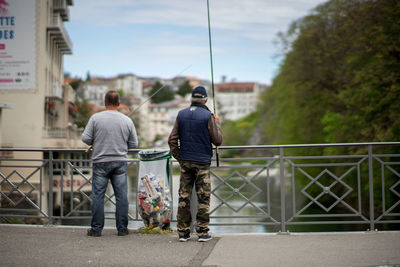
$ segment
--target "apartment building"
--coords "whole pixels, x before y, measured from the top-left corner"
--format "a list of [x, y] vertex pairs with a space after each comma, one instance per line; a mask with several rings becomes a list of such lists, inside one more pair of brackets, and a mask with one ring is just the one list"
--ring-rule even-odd
[[114, 86], [114, 90], [118, 90], [116, 91], [122, 90], [123, 94], [124, 95], [129, 96], [142, 97], [143, 95], [142, 82], [143, 81], [133, 74], [119, 74], [115, 79]]
[[149, 123], [148, 125], [150, 130], [148, 133], [148, 138], [152, 141], [158, 141], [159, 145], [167, 145], [166, 141], [173, 127], [176, 118], [179, 111], [180, 110], [189, 106], [190, 100], [183, 98], [179, 98], [174, 100], [162, 103], [156, 104], [150, 104], [148, 108], [149, 108], [149, 112], [148, 117]]
[[216, 84], [215, 87], [218, 111], [218, 114], [225, 120], [236, 120], [241, 118], [255, 111], [259, 102], [259, 97], [262, 92], [266, 89], [267, 86], [252, 82], [230, 82], [228, 83]]
[[[76, 92], [68, 85], [64, 85], [63, 55], [72, 54], [72, 43], [64, 25], [69, 19], [69, 6], [73, 5], [73, 0], [1, 0], [0, 5], [0, 30], [2, 34], [0, 40], [0, 102], [6, 104], [8, 108], [1, 108], [1, 148], [30, 148], [34, 149], [51, 148], [83, 148], [84, 144], [80, 141], [80, 131], [72, 124], [78, 110], [74, 104]], [[42, 211], [47, 212], [48, 199], [50, 198], [49, 169], [58, 167], [45, 163], [49, 156], [47, 151], [12, 151], [0, 156], [0, 171], [2, 175], [0, 179], [1, 198], [0, 207], [9, 205], [36, 210], [39, 206]], [[60, 191], [60, 176], [54, 176], [52, 192]], [[51, 155], [55, 159], [63, 157], [73, 158], [74, 155], [65, 155], [55, 152]], [[73, 182], [82, 182], [81, 177], [74, 177]], [[67, 173], [68, 166], [58, 174]], [[16, 165], [22, 167], [16, 169], [7, 165]], [[8, 158], [22, 161], [7, 161]]]
[[[2, 1], [7, 3], [1, 16], [7, 18], [11, 18], [8, 25], [0, 25], [0, 30], [12, 32], [13, 38], [0, 40], [0, 95], [1, 101], [15, 107], [11, 109], [4, 109], [2, 113], [2, 147], [33, 148], [53, 147], [52, 142], [49, 143], [47, 139], [52, 137], [50, 133], [58, 133], [55, 137], [60, 138], [60, 131], [53, 131], [53, 128], [64, 129], [64, 138], [69, 124], [74, 113], [73, 106], [73, 90], [68, 86], [63, 86], [63, 55], [72, 53], [72, 43], [63, 24], [69, 20], [69, 11], [68, 6], [73, 4], [72, 0], [35, 0], [31, 1], [17, 0]], [[68, 144], [66, 138], [57, 143], [57, 147], [64, 147]]]
[[133, 74], [121, 74], [117, 76], [109, 78], [95, 77], [90, 80], [85, 82], [79, 90], [81, 91], [83, 96], [88, 102], [101, 107], [104, 107], [104, 97], [107, 91], [112, 90], [120, 91], [122, 92], [121, 96], [129, 96], [142, 97], [143, 93], [142, 80]]
[[115, 82], [111, 79], [99, 79], [95, 78], [90, 81], [85, 82], [80, 89], [83, 93], [84, 98], [90, 103], [100, 107], [104, 107], [104, 98], [106, 93], [113, 88], [113, 82]]

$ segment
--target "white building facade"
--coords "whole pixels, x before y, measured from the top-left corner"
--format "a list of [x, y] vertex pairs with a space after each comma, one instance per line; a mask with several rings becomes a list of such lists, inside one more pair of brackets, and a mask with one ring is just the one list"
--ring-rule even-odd
[[255, 83], [233, 82], [229, 82], [231, 83], [216, 84], [215, 87], [217, 103], [218, 113], [223, 119], [228, 120], [236, 120], [241, 118], [255, 111], [260, 101], [259, 98], [261, 93], [265, 90], [265, 86]]
[[179, 98], [174, 100], [158, 104], [150, 104], [148, 108], [149, 111], [147, 116], [149, 123], [148, 125], [149, 129], [147, 138], [152, 142], [157, 141], [161, 141], [160, 144], [167, 147], [167, 139], [172, 129], [176, 119], [178, 112], [182, 109], [188, 107], [190, 102], [183, 98]]
[[[49, 147], [48, 138], [49, 128], [56, 127], [66, 129], [70, 120], [69, 100], [63, 97], [71, 94], [71, 89], [63, 85], [64, 74], [63, 65], [63, 55], [72, 53], [72, 43], [63, 24], [69, 20], [69, 6], [73, 4], [73, 0], [7, 0], [8, 5], [2, 8], [6, 9], [0, 16], [11, 19], [9, 25], [0, 25], [0, 30], [13, 32], [13, 38], [0, 40], [0, 95], [1, 102], [13, 105], [13, 109], [5, 109], [2, 113], [2, 146], [9, 147], [38, 148]], [[59, 141], [59, 146], [66, 145], [67, 141]]]
[[94, 104], [101, 107], [104, 107], [104, 97], [108, 90], [122, 91], [121, 96], [133, 96], [140, 99], [143, 95], [143, 91], [142, 82], [139, 78], [132, 74], [121, 74], [116, 77], [110, 78], [93, 78], [89, 81], [85, 82], [80, 89], [83, 93], [84, 98], [90, 103]]
[[[69, 6], [73, 5], [73, 0], [7, 0], [0, 2], [0, 30], [2, 34], [0, 40], [0, 102], [11, 106], [1, 110], [1, 147], [13, 149], [34, 149], [30, 151], [11, 151], [0, 161], [0, 190], [8, 200], [0, 202], [0, 207], [11, 207], [17, 203], [23, 203], [30, 199], [29, 208], [40, 206], [40, 210], [47, 213], [47, 206], [53, 196], [50, 192], [50, 187], [55, 191], [60, 187], [51, 187], [49, 180], [49, 174], [54, 166], [46, 162], [51, 152], [39, 151], [39, 149], [85, 148], [80, 138], [80, 131], [73, 126], [73, 121], [77, 111], [75, 104], [75, 91], [68, 85], [64, 85], [64, 78], [63, 59], [64, 55], [72, 53], [72, 43], [63, 24], [69, 20]], [[20, 168], [11, 168], [6, 165], [24, 165]], [[52, 156], [56, 160], [59, 153], [54, 152]], [[27, 197], [21, 199], [22, 192], [26, 192]], [[57, 175], [53, 175], [53, 182], [57, 181]], [[6, 161], [9, 158], [18, 161]], [[18, 185], [16, 190], [12, 186]]]
[[122, 90], [122, 91], [125, 96], [129, 96], [131, 95], [137, 97], [143, 97], [142, 80], [140, 79], [136, 76], [132, 74], [125, 74], [123, 75], [118, 75], [115, 79], [114, 91], [115, 90]]
[[85, 83], [82, 88], [84, 97], [88, 102], [98, 106], [100, 107], [104, 107], [104, 98], [107, 91], [111, 90], [112, 86], [112, 81], [91, 81]]

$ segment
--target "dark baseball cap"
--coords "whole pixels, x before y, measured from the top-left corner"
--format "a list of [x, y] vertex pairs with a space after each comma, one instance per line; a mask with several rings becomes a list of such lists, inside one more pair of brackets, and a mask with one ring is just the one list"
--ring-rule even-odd
[[192, 92], [192, 97], [195, 98], [207, 98], [207, 94], [206, 90], [203, 86], [199, 86], [195, 88]]

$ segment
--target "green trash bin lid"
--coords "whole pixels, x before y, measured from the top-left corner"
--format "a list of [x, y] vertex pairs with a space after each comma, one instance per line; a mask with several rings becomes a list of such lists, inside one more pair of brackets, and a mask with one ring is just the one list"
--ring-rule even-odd
[[165, 150], [145, 149], [147, 150], [142, 150], [138, 153], [140, 160], [145, 161], [159, 160], [171, 158], [171, 154], [170, 150], [166, 149]]

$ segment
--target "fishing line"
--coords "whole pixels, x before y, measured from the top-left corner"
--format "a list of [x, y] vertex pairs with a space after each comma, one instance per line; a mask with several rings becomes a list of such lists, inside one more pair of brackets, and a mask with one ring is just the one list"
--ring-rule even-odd
[[[147, 102], [160, 91], [165, 87], [168, 85], [166, 84], [165, 84], [155, 92], [143, 102], [135, 109], [130, 113], [129, 112], [128, 117], [130, 117], [138, 110]], [[192, 66], [193, 65], [189, 65], [180, 72], [176, 75], [174, 76], [176, 77], [180, 75]]]

